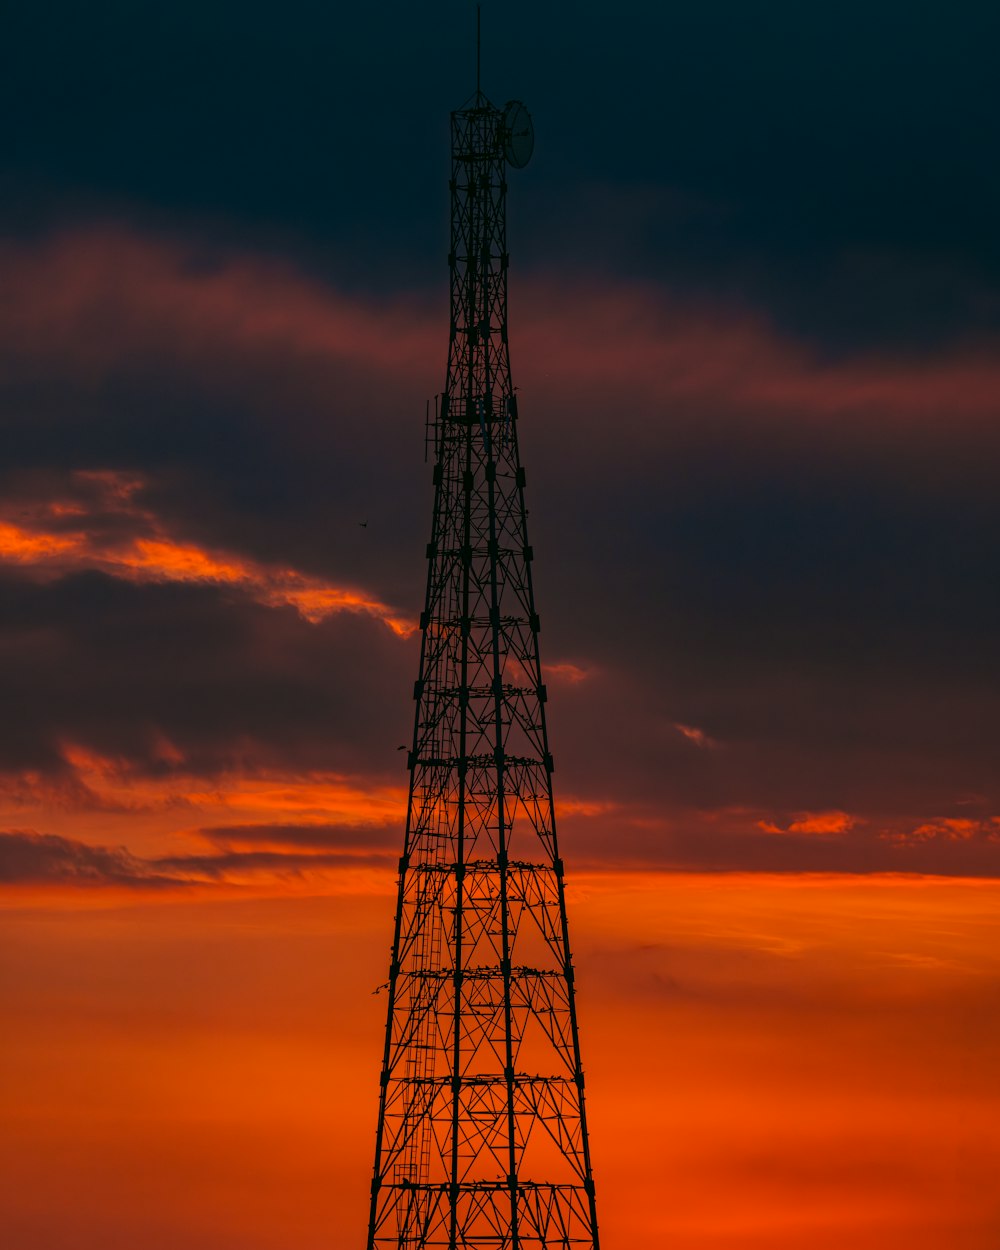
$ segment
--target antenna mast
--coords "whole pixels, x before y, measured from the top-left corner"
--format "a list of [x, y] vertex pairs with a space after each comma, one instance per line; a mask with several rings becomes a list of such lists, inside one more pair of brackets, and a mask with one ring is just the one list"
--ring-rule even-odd
[[556, 836], [550, 751], [525, 505], [525, 474], [519, 458], [516, 397], [510, 374], [507, 313], [506, 167], [526, 165], [534, 145], [530, 115], [521, 103], [496, 108], [479, 91], [477, 10], [477, 94], [452, 116], [450, 289], [451, 311], [446, 382], [434, 425], [435, 488], [412, 747], [408, 755], [409, 795], [391, 958], [367, 1250], [599, 1250], [563, 870]]

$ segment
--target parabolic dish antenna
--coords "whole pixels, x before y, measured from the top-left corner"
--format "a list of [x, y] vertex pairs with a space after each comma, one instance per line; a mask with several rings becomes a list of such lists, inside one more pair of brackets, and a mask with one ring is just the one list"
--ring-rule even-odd
[[510, 101], [505, 105], [503, 117], [503, 129], [504, 155], [509, 164], [515, 168], [523, 168], [530, 160], [534, 145], [534, 132], [530, 114], [524, 105], [518, 101]]

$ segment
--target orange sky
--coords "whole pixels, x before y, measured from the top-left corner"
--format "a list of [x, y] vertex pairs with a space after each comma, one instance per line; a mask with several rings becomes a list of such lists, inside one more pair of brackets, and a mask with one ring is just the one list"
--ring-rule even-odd
[[[605, 1247], [669, 1246], [677, 1250], [870, 1250], [994, 1250], [1000, 1233], [1000, 1206], [993, 1181], [1000, 1158], [1000, 1084], [995, 1061], [1000, 1015], [1000, 883], [926, 878], [651, 874], [577, 876], [571, 895], [594, 1156]], [[360, 868], [335, 890], [216, 887], [137, 898], [111, 889], [7, 893], [0, 972], [3, 1004], [5, 1225], [18, 1250], [160, 1248], [348, 1250], [364, 1237], [384, 999], [371, 992], [384, 978], [392, 904], [390, 872]]]
[[[532, 277], [520, 294], [530, 492], [562, 849], [567, 865], [604, 1250], [995, 1250], [1000, 1241], [999, 933], [1000, 800], [995, 767], [996, 659], [992, 559], [998, 356], [974, 341], [918, 356], [881, 350], [829, 355], [793, 338], [761, 309], [703, 305], [635, 282]], [[420, 477], [423, 395], [440, 385], [441, 319], [428, 292], [366, 298], [261, 253], [229, 251], [208, 266], [184, 241], [108, 224], [2, 244], [0, 260], [11, 298], [0, 314], [0, 354], [12, 380], [11, 447], [25, 446], [0, 489], [0, 681], [8, 714], [0, 729], [0, 1090], [0, 1227], [13, 1250], [355, 1250], [364, 1235], [376, 1113], [393, 885], [403, 814], [431, 467]]]
[[[149, 719], [116, 751], [54, 731], [52, 761], [0, 772], [0, 822], [8, 855], [0, 954], [4, 1139], [0, 1149], [4, 1225], [16, 1250], [177, 1250], [348, 1250], [364, 1237], [384, 1001], [371, 991], [385, 979], [394, 872], [405, 808], [405, 774], [392, 737], [354, 767], [318, 768], [235, 736], [207, 766], [164, 720]], [[994, 1179], [1000, 1159], [1000, 1084], [994, 1059], [1000, 1032], [1000, 881], [990, 877], [804, 874], [783, 856], [881, 844], [882, 853], [997, 844], [996, 815], [881, 818], [830, 806], [667, 808], [630, 793], [626, 778], [609, 774], [602, 789], [577, 771], [557, 796], [568, 863], [579, 865], [571, 895], [594, 1158], [605, 1249], [724, 1250], [995, 1250], [1000, 1231]], [[312, 631], [348, 617], [390, 646], [402, 669], [412, 658], [412, 622], [379, 592], [184, 537], [141, 500], [146, 484], [133, 474], [74, 473], [64, 494], [31, 492], [0, 504], [0, 562], [38, 586], [90, 573], [138, 587], [194, 585]], [[578, 653], [546, 664], [557, 737], [596, 699], [621, 699], [627, 679]], [[666, 873], [708, 833], [719, 853], [770, 855], [784, 873]], [[685, 719], [662, 724], [683, 761], [725, 760], [731, 745]], [[281, 665], [295, 648], [266, 644]]]

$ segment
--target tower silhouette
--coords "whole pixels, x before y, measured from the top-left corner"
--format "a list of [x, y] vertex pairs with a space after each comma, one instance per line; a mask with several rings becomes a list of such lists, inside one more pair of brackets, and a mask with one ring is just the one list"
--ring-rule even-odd
[[564, 891], [553, 807], [552, 774], [524, 498], [525, 478], [518, 451], [518, 408], [510, 374], [507, 316], [506, 167], [526, 165], [534, 144], [530, 116], [517, 101], [498, 109], [479, 91], [452, 118], [450, 286], [451, 316], [446, 384], [432, 423], [435, 492], [412, 747], [407, 822], [399, 875], [367, 1250], [437, 1247], [503, 1250], [599, 1247]]

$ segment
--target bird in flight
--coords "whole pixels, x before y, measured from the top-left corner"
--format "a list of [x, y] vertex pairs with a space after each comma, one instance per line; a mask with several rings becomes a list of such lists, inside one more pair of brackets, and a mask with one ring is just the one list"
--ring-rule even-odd
[[362, 528], [367, 528], [368, 523], [367, 521], [363, 521], [358, 524]]

